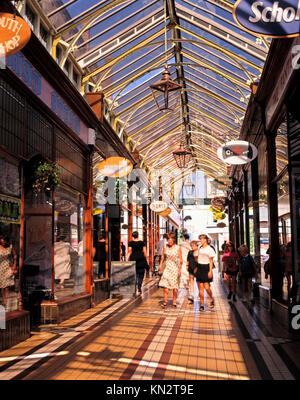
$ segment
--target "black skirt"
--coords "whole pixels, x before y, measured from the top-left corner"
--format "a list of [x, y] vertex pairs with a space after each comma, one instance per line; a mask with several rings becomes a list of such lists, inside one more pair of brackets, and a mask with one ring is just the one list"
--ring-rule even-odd
[[195, 273], [196, 281], [202, 283], [212, 282], [212, 278], [208, 278], [209, 268], [209, 264], [198, 264], [197, 262], [196, 267], [197, 269]]

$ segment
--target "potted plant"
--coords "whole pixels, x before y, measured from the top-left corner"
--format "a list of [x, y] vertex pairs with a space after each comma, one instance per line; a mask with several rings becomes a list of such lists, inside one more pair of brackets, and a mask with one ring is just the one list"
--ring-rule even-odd
[[33, 172], [33, 177], [32, 175], [33, 180], [31, 186], [33, 191], [36, 195], [42, 191], [49, 196], [52, 191], [59, 186], [60, 182], [60, 171], [58, 167], [55, 162], [40, 161], [37, 165]]

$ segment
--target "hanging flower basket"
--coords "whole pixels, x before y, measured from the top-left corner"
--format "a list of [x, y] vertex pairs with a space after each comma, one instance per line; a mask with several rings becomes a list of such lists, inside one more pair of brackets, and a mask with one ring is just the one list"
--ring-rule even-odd
[[58, 167], [54, 161], [49, 163], [45, 161], [40, 161], [34, 171], [33, 176], [32, 188], [33, 192], [37, 195], [39, 193], [43, 192], [48, 195], [59, 186], [60, 182], [60, 171]]

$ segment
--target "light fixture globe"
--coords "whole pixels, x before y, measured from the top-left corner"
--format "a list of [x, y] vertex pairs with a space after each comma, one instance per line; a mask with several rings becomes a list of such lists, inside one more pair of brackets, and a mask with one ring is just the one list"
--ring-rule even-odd
[[180, 96], [179, 96], [182, 86], [178, 84], [171, 79], [170, 73], [166, 64], [163, 72], [162, 73], [162, 78], [158, 81], [150, 85], [150, 88], [157, 107], [161, 112], [172, 111], [175, 109], [179, 101]]
[[184, 184], [184, 186], [186, 193], [188, 196], [192, 196], [195, 188], [195, 185], [192, 183], [190, 175], [187, 180]]
[[192, 153], [184, 148], [183, 143], [181, 143], [179, 149], [174, 151], [173, 154], [175, 160], [178, 167], [179, 168], [181, 169], [186, 168], [191, 159]]

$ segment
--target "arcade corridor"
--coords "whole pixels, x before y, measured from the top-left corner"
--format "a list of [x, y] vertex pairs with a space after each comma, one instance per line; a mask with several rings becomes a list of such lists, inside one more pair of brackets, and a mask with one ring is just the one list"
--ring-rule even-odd
[[163, 310], [160, 305], [162, 298], [162, 289], [158, 288], [156, 278], [148, 279], [143, 288], [143, 294], [135, 299], [110, 299], [58, 325], [43, 327], [33, 333], [29, 339], [7, 350], [0, 353], [0, 380], [209, 380], [292, 380], [300, 378], [300, 345], [299, 338], [290, 336], [271, 316], [265, 308], [256, 304], [252, 307], [238, 299], [235, 303], [228, 302], [226, 290], [216, 274], [212, 285], [216, 302], [215, 308], [200, 312], [198, 300], [192, 304], [188, 303], [185, 288], [179, 292], [176, 310], [172, 307], [170, 297], [168, 309]]

